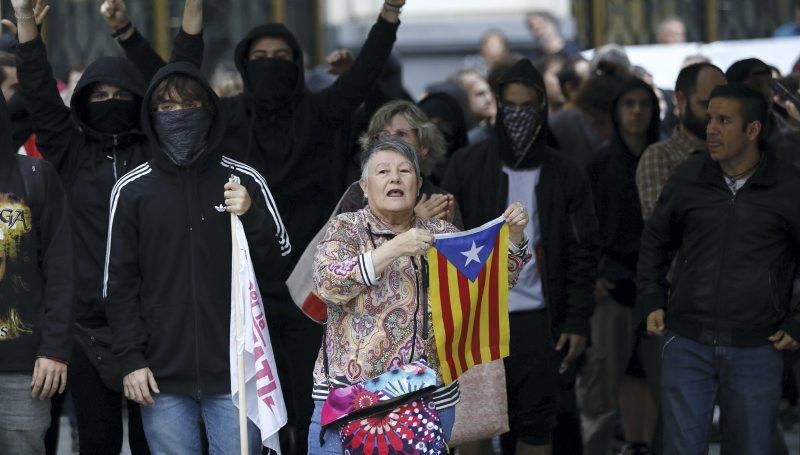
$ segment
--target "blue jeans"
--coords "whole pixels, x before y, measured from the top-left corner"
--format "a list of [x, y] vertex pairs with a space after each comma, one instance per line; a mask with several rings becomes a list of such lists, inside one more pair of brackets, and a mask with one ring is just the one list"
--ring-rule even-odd
[[50, 399], [41, 400], [31, 397], [31, 373], [20, 374], [16, 373], [1, 373], [0, 378], [0, 453], [31, 455], [45, 454], [45, 434], [50, 425]]
[[[323, 446], [320, 445], [321, 421], [321, 417], [322, 407], [324, 402], [314, 400], [315, 405], [309, 429], [308, 438], [308, 455], [329, 454], [342, 455], [343, 451], [338, 431], [334, 429], [329, 429], [324, 433]], [[455, 405], [439, 411], [440, 418], [446, 440], [450, 440], [452, 433], [455, 417]]]
[[[210, 455], [236, 454], [240, 452], [238, 410], [234, 405], [230, 395], [223, 395], [207, 397], [199, 401], [183, 394], [153, 394], [155, 402], [154, 406], [141, 406], [142, 421], [146, 438], [151, 451], [155, 455], [201, 453], [201, 420], [206, 430]], [[248, 452], [253, 455], [260, 455], [262, 446], [260, 432], [253, 422], [248, 419]]]
[[767, 455], [771, 453], [773, 434], [778, 426], [783, 361], [782, 354], [769, 344], [757, 347], [734, 347], [705, 345], [670, 333], [666, 336], [662, 354], [662, 403], [664, 455], [707, 454], [709, 433], [716, 399], [721, 410], [722, 454]]

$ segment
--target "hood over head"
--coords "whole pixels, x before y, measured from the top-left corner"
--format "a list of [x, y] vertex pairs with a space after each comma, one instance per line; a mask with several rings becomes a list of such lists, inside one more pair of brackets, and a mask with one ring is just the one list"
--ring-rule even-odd
[[625, 94], [638, 89], [645, 90], [651, 100], [652, 106], [649, 125], [646, 134], [646, 147], [658, 141], [660, 132], [660, 112], [659, 101], [652, 87], [642, 80], [636, 77], [630, 77], [625, 80], [617, 91], [611, 103], [611, 118], [613, 123], [614, 129], [611, 141], [618, 141], [622, 142], [620, 128], [617, 116], [617, 108], [621, 99]]
[[268, 23], [256, 27], [250, 30], [246, 37], [239, 42], [236, 47], [234, 53], [234, 61], [237, 69], [241, 75], [244, 82], [244, 93], [252, 95], [254, 90], [249, 81], [247, 67], [248, 58], [250, 49], [253, 43], [262, 38], [267, 37], [280, 38], [286, 41], [293, 52], [293, 62], [297, 70], [292, 96], [294, 98], [306, 93], [303, 58], [304, 59], [303, 51], [294, 35], [284, 24], [274, 23]]
[[477, 125], [477, 121], [470, 109], [470, 104], [468, 95], [460, 85], [454, 82], [449, 81], [428, 85], [424, 90], [428, 93], [443, 93], [448, 95], [458, 103], [464, 120], [465, 128], [467, 131], [476, 125]]
[[[496, 138], [498, 142], [498, 151], [504, 163], [513, 169], [537, 167], [542, 159], [541, 153], [536, 153], [548, 144], [548, 101], [543, 78], [533, 65], [528, 59], [522, 59], [505, 71], [498, 77], [496, 86], [492, 87], [496, 97], [498, 105], [496, 121], [494, 126]], [[518, 155], [514, 153], [511, 137], [506, 126], [508, 122], [502, 108], [502, 92], [504, 87], [511, 83], [522, 83], [537, 91], [542, 101], [541, 106], [537, 109], [539, 126], [528, 146]]]
[[[465, 121], [462, 109], [456, 99], [447, 93], [443, 92], [432, 92], [422, 100], [418, 104], [422, 111], [433, 121], [437, 124], [445, 137], [447, 143], [448, 155], [465, 146], [468, 141]], [[438, 124], [436, 120], [444, 121], [447, 125]]]
[[213, 116], [206, 140], [206, 146], [194, 162], [199, 163], [213, 156], [222, 141], [225, 129], [224, 115], [220, 100], [198, 68], [193, 64], [186, 62], [175, 62], [167, 65], [160, 69], [153, 78], [144, 96], [141, 112], [141, 118], [142, 130], [147, 137], [152, 148], [155, 160], [162, 164], [166, 164], [171, 167], [175, 166], [174, 162], [168, 157], [159, 141], [154, 122], [156, 112], [151, 100], [153, 94], [161, 82], [172, 76], [178, 75], [187, 77], [197, 81], [206, 92], [213, 108]]
[[[105, 83], [122, 88], [132, 93], [137, 103], [142, 103], [147, 86], [140, 71], [130, 60], [120, 57], [100, 57], [86, 68], [76, 86], [70, 103], [74, 118], [83, 129], [91, 134], [102, 135], [88, 125], [88, 100], [93, 85], [97, 83]], [[132, 131], [137, 132], [141, 127]]]
[[0, 93], [0, 167], [8, 166], [12, 163], [17, 152], [13, 145], [12, 138], [12, 126], [8, 106], [4, 97]]

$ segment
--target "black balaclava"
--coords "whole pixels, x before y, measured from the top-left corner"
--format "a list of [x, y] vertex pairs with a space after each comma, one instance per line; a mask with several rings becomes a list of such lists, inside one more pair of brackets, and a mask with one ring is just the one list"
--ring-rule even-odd
[[248, 84], [254, 96], [258, 102], [275, 107], [285, 104], [290, 101], [295, 89], [298, 73], [298, 69], [295, 63], [281, 59], [270, 58], [266, 59], [249, 60], [245, 63]]
[[138, 128], [139, 120], [140, 103], [135, 100], [131, 100], [110, 99], [105, 101], [95, 102], [88, 102], [86, 106], [86, 123], [92, 129], [101, 133], [114, 134], [124, 133]]
[[153, 126], [162, 149], [168, 158], [177, 166], [186, 167], [192, 164], [201, 156], [208, 146], [208, 134], [213, 121], [213, 116], [206, 108], [198, 107], [173, 111], [155, 112], [153, 119]]

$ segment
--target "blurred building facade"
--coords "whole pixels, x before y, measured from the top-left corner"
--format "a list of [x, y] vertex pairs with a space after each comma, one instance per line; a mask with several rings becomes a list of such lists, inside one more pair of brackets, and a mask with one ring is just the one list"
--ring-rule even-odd
[[[590, 48], [606, 43], [639, 44], [654, 42], [657, 25], [664, 17], [677, 16], [686, 21], [688, 41], [707, 41], [767, 37], [782, 23], [791, 18], [792, 0], [492, 0], [409, 0], [404, 12], [396, 49], [404, 64], [404, 80], [411, 93], [418, 96], [426, 84], [443, 78], [461, 67], [465, 56], [476, 53], [480, 37], [488, 29], [501, 29], [508, 38], [512, 50], [524, 54], [535, 46], [526, 25], [525, 13], [534, 10], [548, 10], [559, 19], [561, 31], [567, 39], [576, 41], [581, 47]], [[322, 61], [327, 53], [342, 46], [358, 51], [384, 0], [205, 0], [206, 28], [206, 55], [204, 70], [209, 76], [219, 63], [232, 67], [233, 48], [251, 27], [269, 21], [285, 22], [296, 34], [306, 51], [306, 66], [311, 67]], [[110, 36], [98, 12], [100, 0], [60, 0], [55, 3], [45, 28], [51, 59], [58, 76], [64, 78], [71, 68], [80, 68], [100, 56], [120, 53], [119, 47]], [[127, 0], [129, 14], [137, 26], [163, 55], [167, 55], [174, 35], [179, 27], [183, 0]], [[14, 19], [9, 0], [0, 0], [1, 17]]]

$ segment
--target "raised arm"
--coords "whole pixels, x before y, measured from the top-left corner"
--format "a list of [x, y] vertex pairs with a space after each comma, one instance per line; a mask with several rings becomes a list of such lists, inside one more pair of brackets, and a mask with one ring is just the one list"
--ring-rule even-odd
[[[130, 20], [124, 0], [105, 0], [101, 6], [100, 12], [111, 32], [123, 49], [127, 58], [136, 64], [148, 83], [158, 70], [166, 64], [162, 58], [139, 32]], [[200, 68], [202, 64], [202, 58], [204, 47], [202, 35], [203, 7], [202, 0], [186, 0], [184, 7], [184, 12], [181, 29], [175, 39], [170, 61], [185, 61], [193, 63]]]
[[14, 0], [13, 4], [18, 23], [17, 28], [20, 43], [17, 55], [18, 76], [22, 93], [32, 117], [32, 127], [37, 136], [37, 144], [44, 157], [54, 164], [59, 171], [63, 169], [73, 136], [77, 131], [71, 119], [70, 110], [65, 106], [57, 88], [52, 69], [47, 59], [46, 48], [40, 37], [36, 21], [37, 12], [46, 15], [49, 8], [44, 1]]
[[[399, 23], [400, 8], [405, 4], [405, 0], [396, 0], [392, 2], [387, 1], [383, 5], [378, 21], [371, 29], [358, 57], [353, 63], [351, 67], [340, 76], [334, 84], [317, 94], [320, 105], [320, 112], [326, 114], [330, 120], [342, 122], [349, 120], [352, 113], [365, 98], [372, 88], [385, 65], [393, 47]], [[329, 61], [334, 68], [338, 63], [334, 61]]]

